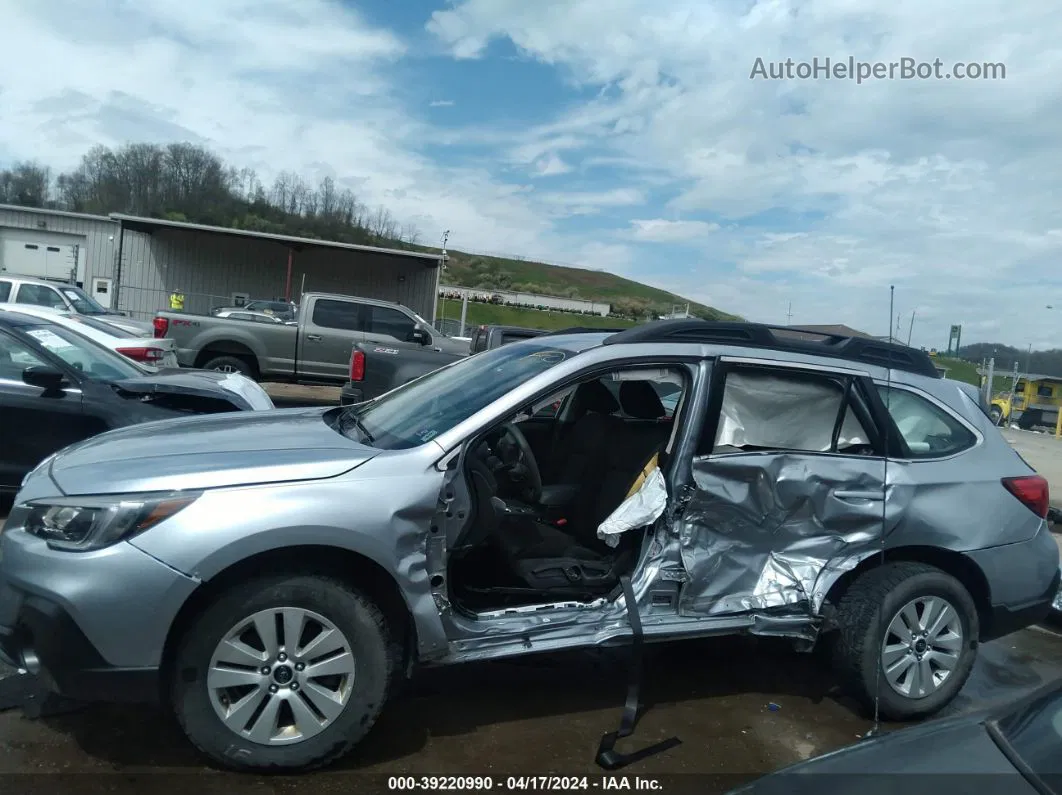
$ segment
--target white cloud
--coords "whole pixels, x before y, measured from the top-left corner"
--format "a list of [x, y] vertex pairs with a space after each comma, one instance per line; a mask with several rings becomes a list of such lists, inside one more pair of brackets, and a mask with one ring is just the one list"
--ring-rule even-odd
[[[1062, 300], [1062, 213], [1056, 190], [1062, 179], [1062, 82], [1062, 19], [1049, 3], [923, 0], [754, 0], [714, 3], [686, 0], [456, 0], [424, 21], [431, 34], [468, 68], [498, 69], [491, 43], [508, 38], [526, 58], [548, 65], [579, 94], [554, 94], [556, 110], [528, 129], [481, 101], [475, 126], [433, 128], [428, 118], [460, 119], [470, 102], [452, 86], [433, 85], [432, 63], [410, 44], [417, 32], [382, 30], [337, 0], [123, 0], [52, 0], [43, 4], [1, 0], [0, 159], [34, 158], [68, 169], [92, 143], [118, 145], [130, 140], [198, 140], [237, 165], [255, 167], [266, 177], [284, 168], [315, 175], [326, 162], [337, 179], [421, 228], [425, 242], [452, 228], [451, 245], [605, 267], [747, 316], [781, 322], [791, 300], [794, 322], [842, 322], [871, 331], [887, 331], [887, 286], [895, 283], [898, 308], [919, 306], [914, 339], [938, 345], [952, 322], [967, 322], [966, 342], [987, 334], [1015, 344], [1062, 339], [1062, 313], [1039, 308]], [[848, 59], [989, 61], [1006, 63], [1006, 81], [925, 81], [749, 80], [754, 60]], [[477, 147], [476, 166], [455, 166], [453, 158], [427, 156], [427, 145]], [[408, 100], [408, 68], [418, 68], [434, 93]], [[459, 94], [461, 107], [440, 117], [426, 107], [448, 107]], [[554, 85], [546, 81], [533, 87], [537, 103]]]
[[[1062, 84], [1052, 78], [1062, 66], [1062, 19], [1047, 6], [976, 0], [957, 5], [938, 0], [901, 0], [887, 5], [871, 0], [768, 0], [710, 4], [692, 0], [538, 0], [465, 0], [433, 15], [428, 29], [464, 58], [485, 57], [491, 40], [508, 38], [527, 56], [562, 69], [582, 87], [602, 89], [596, 98], [540, 124], [525, 137], [525, 147], [568, 136], [598, 157], [630, 158], [671, 175], [671, 210], [685, 214], [708, 212], [733, 221], [755, 219], [754, 227], [725, 223], [713, 236], [713, 251], [696, 274], [659, 275], [674, 289], [686, 289], [750, 317], [783, 315], [790, 299], [801, 322], [852, 322], [877, 318], [888, 284], [896, 284], [898, 300], [925, 306], [924, 340], [934, 345], [960, 317], [989, 319], [976, 330], [1016, 343], [1062, 335], [1062, 313], [1033, 312], [1046, 291], [1062, 294], [1059, 260], [1057, 185], [1062, 178]], [[1004, 62], [1007, 80], [774, 81], [749, 80], [754, 60], [848, 59], [867, 61], [941, 60], [946, 72], [954, 62]]]
[[573, 169], [565, 161], [556, 154], [552, 153], [539, 158], [534, 164], [534, 175], [539, 177], [552, 176], [556, 176], [568, 173]]
[[453, 107], [456, 103], [452, 100], [434, 100], [429, 103], [429, 107]]
[[631, 235], [637, 240], [647, 242], [686, 242], [703, 238], [719, 229], [719, 224], [700, 221], [674, 221], [663, 219], [636, 219], [631, 221]]
[[[451, 247], [484, 248], [557, 260], [571, 258], [588, 240], [572, 240], [553, 226], [562, 208], [547, 197], [540, 201], [527, 186], [505, 182], [485, 168], [458, 167], [420, 155], [422, 146], [441, 137], [401, 103], [389, 69], [408, 49], [396, 33], [372, 26], [346, 5], [330, 0], [188, 0], [177, 5], [160, 0], [114, 3], [103, 0], [60, 0], [32, 5], [0, 0], [0, 47], [9, 61], [0, 74], [0, 160], [38, 159], [57, 169], [69, 169], [95, 143], [116, 147], [130, 141], [193, 141], [208, 146], [234, 165], [254, 167], [267, 183], [280, 170], [294, 170], [310, 178], [328, 176], [353, 189], [367, 205], [384, 204], [401, 222], [417, 224], [423, 242], [438, 242], [444, 229], [452, 229]], [[488, 128], [482, 137], [512, 145], [511, 137], [492, 139]]]

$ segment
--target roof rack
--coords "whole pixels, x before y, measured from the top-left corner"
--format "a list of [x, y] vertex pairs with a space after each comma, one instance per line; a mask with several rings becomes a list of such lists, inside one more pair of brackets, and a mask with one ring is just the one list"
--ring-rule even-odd
[[613, 334], [603, 342], [607, 345], [613, 344], [678, 342], [708, 344], [725, 344], [792, 352], [841, 359], [914, 373], [932, 378], [941, 378], [928, 353], [901, 344], [885, 342], [870, 338], [829, 334], [793, 327], [729, 321], [708, 321], [693, 319], [655, 321]]

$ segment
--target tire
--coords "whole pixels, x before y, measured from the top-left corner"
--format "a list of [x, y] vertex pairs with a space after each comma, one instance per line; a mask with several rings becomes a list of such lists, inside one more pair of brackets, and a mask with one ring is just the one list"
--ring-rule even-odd
[[1041, 421], [1040, 412], [1036, 410], [1025, 410], [1022, 414], [1018, 421], [1019, 428], [1023, 430], [1033, 430]]
[[[969, 593], [958, 580], [935, 567], [919, 562], [897, 562], [880, 566], [861, 575], [850, 586], [839, 603], [836, 617], [838, 631], [834, 647], [834, 664], [845, 684], [869, 708], [873, 709], [876, 694], [881, 716], [889, 720], [904, 721], [930, 716], [945, 707], [958, 693], [966, 682], [975, 661], [979, 631], [979, 620], [976, 607]], [[954, 646], [957, 658], [950, 672], [931, 690], [919, 695], [916, 682], [906, 682], [912, 692], [908, 696], [902, 693], [891, 683], [884, 664], [884, 644], [892, 636], [893, 646], [900, 641], [889, 632], [890, 625], [905, 607], [921, 599], [943, 599], [953, 608], [958, 622], [951, 625], [961, 627], [961, 638], [957, 639], [952, 632], [942, 633], [938, 642]], [[890, 654], [890, 663], [899, 664], [899, 654], [908, 659], [918, 660], [913, 651]], [[942, 653], [929, 649], [935, 653], [922, 658], [927, 661], [943, 659], [935, 655]], [[919, 670], [917, 662], [911, 667]]]
[[[297, 772], [321, 767], [347, 754], [371, 729], [386, 702], [401, 659], [401, 645], [393, 642], [384, 614], [370, 599], [337, 580], [322, 576], [294, 574], [262, 578], [234, 587], [220, 596], [193, 621], [176, 649], [170, 684], [170, 704], [186, 736], [203, 754], [226, 768], [243, 771]], [[281, 702], [272, 725], [264, 722], [270, 707], [257, 716], [253, 705], [239, 724], [271, 734], [268, 727], [282, 725], [295, 715], [291, 705], [299, 706], [306, 738], [292, 741], [290, 736], [285, 744], [270, 743], [264, 734], [254, 739], [227, 726], [219, 711], [240, 703], [244, 691], [216, 689], [210, 685], [222, 681], [208, 678], [214, 657], [233, 630], [255, 614], [282, 609], [307, 611], [330, 623], [350, 654], [335, 658], [353, 673], [344, 679], [334, 676], [308, 680], [290, 664], [300, 656], [292, 653], [287, 660], [287, 673], [280, 677], [283, 657], [275, 655], [272, 676], [258, 676], [263, 670], [241, 672], [241, 678], [256, 677], [254, 704]], [[325, 721], [305, 709], [306, 704], [322, 704], [338, 712]], [[308, 634], [315, 620], [308, 615], [300, 648], [308, 649], [316, 640]], [[346, 696], [329, 702], [319, 695], [319, 686], [334, 690]], [[276, 685], [284, 681], [302, 683], [301, 692], [294, 692], [295, 684]], [[223, 692], [229, 698], [225, 707], [217, 696]], [[250, 647], [260, 645], [246, 636], [241, 636]], [[308, 656], [303, 664], [312, 669], [314, 657]], [[279, 689], [277, 697], [268, 688]], [[270, 664], [262, 658], [263, 669]], [[278, 628], [277, 640], [284, 635]]]
[[1001, 409], [997, 406], [994, 405], [990, 407], [989, 415], [994, 425], [998, 426], [1001, 424], [1003, 413]]
[[253, 380], [257, 380], [254, 370], [250, 363], [240, 357], [224, 355], [211, 358], [203, 365], [203, 369], [220, 371], [225, 372], [235, 372], [245, 376]]

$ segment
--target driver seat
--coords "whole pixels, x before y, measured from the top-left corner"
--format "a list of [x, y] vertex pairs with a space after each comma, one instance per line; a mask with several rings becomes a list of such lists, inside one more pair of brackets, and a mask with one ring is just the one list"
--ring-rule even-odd
[[[618, 582], [619, 574], [627, 569], [631, 557], [637, 553], [641, 534], [631, 531], [621, 535], [619, 547], [611, 548], [596, 537], [596, 526], [593, 538], [575, 539], [571, 533], [527, 515], [506, 516], [495, 529], [495, 538], [509, 568], [527, 587], [538, 591], [567, 592], [578, 594], [609, 592]], [[661, 452], [657, 449], [641, 463], [636, 474], [625, 479], [629, 486], [624, 499], [638, 488], [654, 461], [661, 461]], [[620, 505], [614, 498], [605, 516]]]

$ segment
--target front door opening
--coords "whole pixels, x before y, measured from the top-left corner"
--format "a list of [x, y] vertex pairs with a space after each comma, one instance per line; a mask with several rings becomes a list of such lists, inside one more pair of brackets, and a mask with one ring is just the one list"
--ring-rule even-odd
[[451, 598], [469, 612], [562, 601], [593, 601], [617, 590], [620, 576], [634, 571], [648, 526], [654, 522], [624, 529], [612, 513], [640, 489], [655, 489], [658, 505], [667, 497], [663, 480], [687, 384], [686, 372], [676, 367], [638, 367], [593, 376], [543, 400], [470, 442], [463, 457], [465, 481], [472, 497], [470, 515], [449, 556]]

